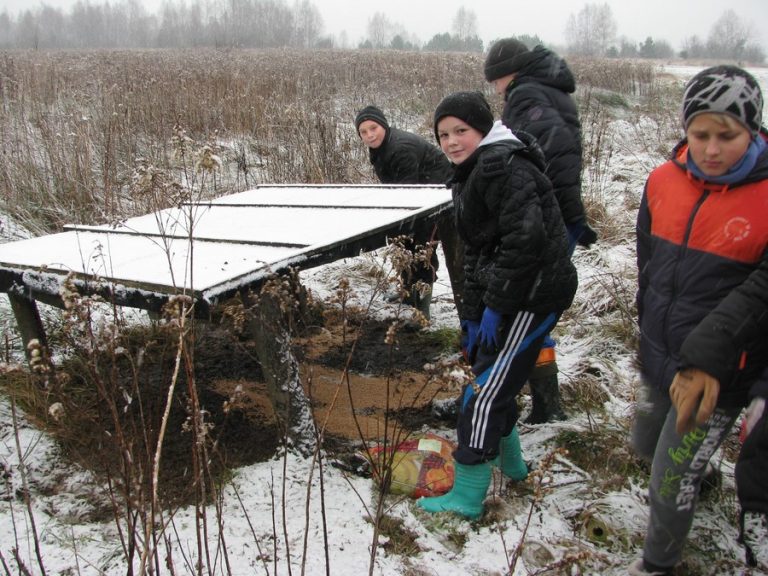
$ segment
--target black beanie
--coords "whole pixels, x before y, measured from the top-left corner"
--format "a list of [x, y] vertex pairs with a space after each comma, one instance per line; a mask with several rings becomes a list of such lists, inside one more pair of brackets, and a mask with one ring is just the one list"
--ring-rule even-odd
[[729, 115], [748, 128], [754, 138], [759, 133], [762, 122], [763, 99], [759, 85], [751, 75], [739, 67], [731, 65], [719, 65], [702, 70], [689, 81], [685, 89], [681, 114], [684, 128], [687, 129], [694, 117], [703, 113], [720, 113]]
[[475, 91], [455, 92], [444, 98], [438, 105], [434, 113], [433, 124], [436, 139], [439, 141], [437, 125], [440, 120], [448, 115], [458, 118], [479, 131], [485, 136], [490, 132], [494, 122], [493, 114], [488, 102], [482, 93]]
[[359, 111], [355, 119], [355, 126], [358, 131], [361, 123], [367, 120], [370, 120], [375, 122], [388, 130], [389, 129], [389, 125], [384, 114], [377, 106], [369, 105]]
[[508, 38], [499, 40], [493, 44], [488, 53], [485, 61], [484, 70], [486, 80], [490, 82], [519, 71], [526, 59], [520, 57], [529, 52], [528, 47], [522, 42], [514, 38]]

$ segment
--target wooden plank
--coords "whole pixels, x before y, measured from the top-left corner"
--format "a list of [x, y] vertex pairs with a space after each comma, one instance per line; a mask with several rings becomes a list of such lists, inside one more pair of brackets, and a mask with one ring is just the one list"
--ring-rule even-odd
[[284, 186], [267, 186], [202, 203], [196, 203], [130, 219], [117, 226], [70, 226], [66, 232], [0, 245], [0, 291], [11, 291], [56, 304], [61, 283], [71, 272], [75, 277], [78, 288], [86, 293], [97, 293], [114, 303], [156, 311], [169, 296], [185, 292], [197, 300], [201, 310], [240, 291], [257, 287], [266, 277], [291, 267], [306, 269], [385, 246], [387, 238], [413, 231], [416, 222], [432, 220], [451, 209], [450, 191], [438, 186]]

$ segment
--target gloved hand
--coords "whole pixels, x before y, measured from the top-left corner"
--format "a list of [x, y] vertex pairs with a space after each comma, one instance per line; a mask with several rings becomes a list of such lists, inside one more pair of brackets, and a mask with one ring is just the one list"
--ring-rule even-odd
[[[670, 398], [677, 411], [676, 430], [681, 435], [691, 430], [697, 425], [702, 424], [708, 420], [714, 410], [718, 398], [720, 385], [718, 380], [701, 370], [694, 368], [677, 371], [670, 388]], [[696, 411], [696, 416], [694, 421], [694, 411]]]
[[579, 246], [580, 245], [588, 248], [598, 240], [598, 236], [596, 231], [587, 223], [585, 222], [583, 231], [578, 239]]
[[597, 241], [597, 234], [585, 220], [580, 222], [572, 223], [566, 226], [569, 239], [569, 250], [572, 253], [577, 243], [582, 246], [587, 248]]
[[488, 307], [486, 307], [483, 313], [478, 334], [479, 342], [482, 345], [488, 347], [498, 347], [497, 335], [497, 331], [501, 322], [502, 316], [501, 314]]
[[462, 320], [460, 324], [462, 329], [461, 347], [466, 360], [469, 361], [472, 356], [477, 344], [477, 340], [480, 323], [474, 320]]

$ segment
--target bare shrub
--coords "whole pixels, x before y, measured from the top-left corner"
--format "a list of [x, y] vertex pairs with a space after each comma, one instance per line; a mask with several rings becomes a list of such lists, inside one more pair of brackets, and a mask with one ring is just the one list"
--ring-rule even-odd
[[569, 62], [579, 85], [600, 88], [624, 95], [637, 96], [645, 96], [653, 93], [656, 85], [656, 75], [655, 64], [647, 61], [608, 59], [571, 58]]

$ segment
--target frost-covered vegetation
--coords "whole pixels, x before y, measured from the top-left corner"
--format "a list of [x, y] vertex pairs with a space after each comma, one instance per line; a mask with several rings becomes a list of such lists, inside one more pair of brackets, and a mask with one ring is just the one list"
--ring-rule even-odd
[[[257, 397], [258, 370], [246, 331], [252, 309], [232, 302], [205, 328], [183, 314], [186, 302], [175, 302], [160, 320], [136, 322], [119, 309], [68, 292], [66, 312], [45, 311], [52, 348], [67, 351], [50, 366], [32, 372], [20, 365], [20, 341], [6, 307], [2, 307], [5, 355], [0, 385], [0, 460], [4, 498], [0, 511], [0, 564], [6, 574], [411, 574], [623, 574], [643, 542], [646, 472], [628, 450], [627, 439], [636, 382], [634, 219], [646, 174], [666, 157], [679, 135], [676, 112], [685, 70], [668, 75], [646, 63], [574, 60], [585, 145], [584, 198], [600, 242], [575, 254], [581, 282], [576, 301], [555, 334], [568, 421], [521, 429], [524, 455], [539, 467], [527, 484], [494, 483], [484, 518], [474, 523], [420, 513], [407, 499], [383, 494], [386, 482], [357, 476], [351, 454], [363, 437], [345, 443], [322, 436], [326, 421], [318, 416], [319, 452], [308, 458], [280, 448], [280, 432], [265, 409], [261, 424], [234, 421], [238, 408]], [[445, 94], [462, 89], [484, 89], [481, 55], [377, 52], [198, 51], [194, 52], [5, 53], [0, 61], [0, 137], [4, 153], [0, 177], [4, 239], [58, 231], [66, 222], [104, 223], [167, 206], [190, 194], [216, 197], [264, 183], [372, 183], [373, 175], [352, 123], [356, 110], [372, 102], [383, 108], [394, 125], [432, 137], [431, 112]], [[392, 327], [379, 337], [394, 368], [417, 345], [433, 353], [438, 342], [444, 356], [424, 357], [426, 380], [461, 375], [453, 343], [458, 325], [445, 273], [436, 288], [432, 324], [425, 332], [397, 337], [403, 310], [380, 297], [396, 272], [393, 253], [384, 251], [301, 273], [299, 279], [313, 297], [299, 323], [330, 339], [330, 316], [337, 317], [345, 352], [366, 355], [364, 332], [381, 321]], [[703, 500], [679, 575], [742, 573], [742, 554], [736, 541], [733, 463], [738, 446], [734, 435], [717, 460], [724, 482]], [[227, 389], [214, 394], [200, 387], [217, 351], [227, 349]], [[259, 458], [226, 452], [224, 444], [240, 435], [263, 450]], [[300, 298], [290, 281], [269, 288], [290, 309]], [[389, 438], [425, 429], [408, 430], [394, 417], [382, 431]], [[392, 399], [414, 382], [391, 370]], [[452, 423], [430, 419], [425, 428], [451, 437]], [[331, 402], [350, 402], [344, 375]], [[344, 354], [335, 367], [343, 376], [354, 363]], [[174, 442], [191, 457], [171, 457]]]

